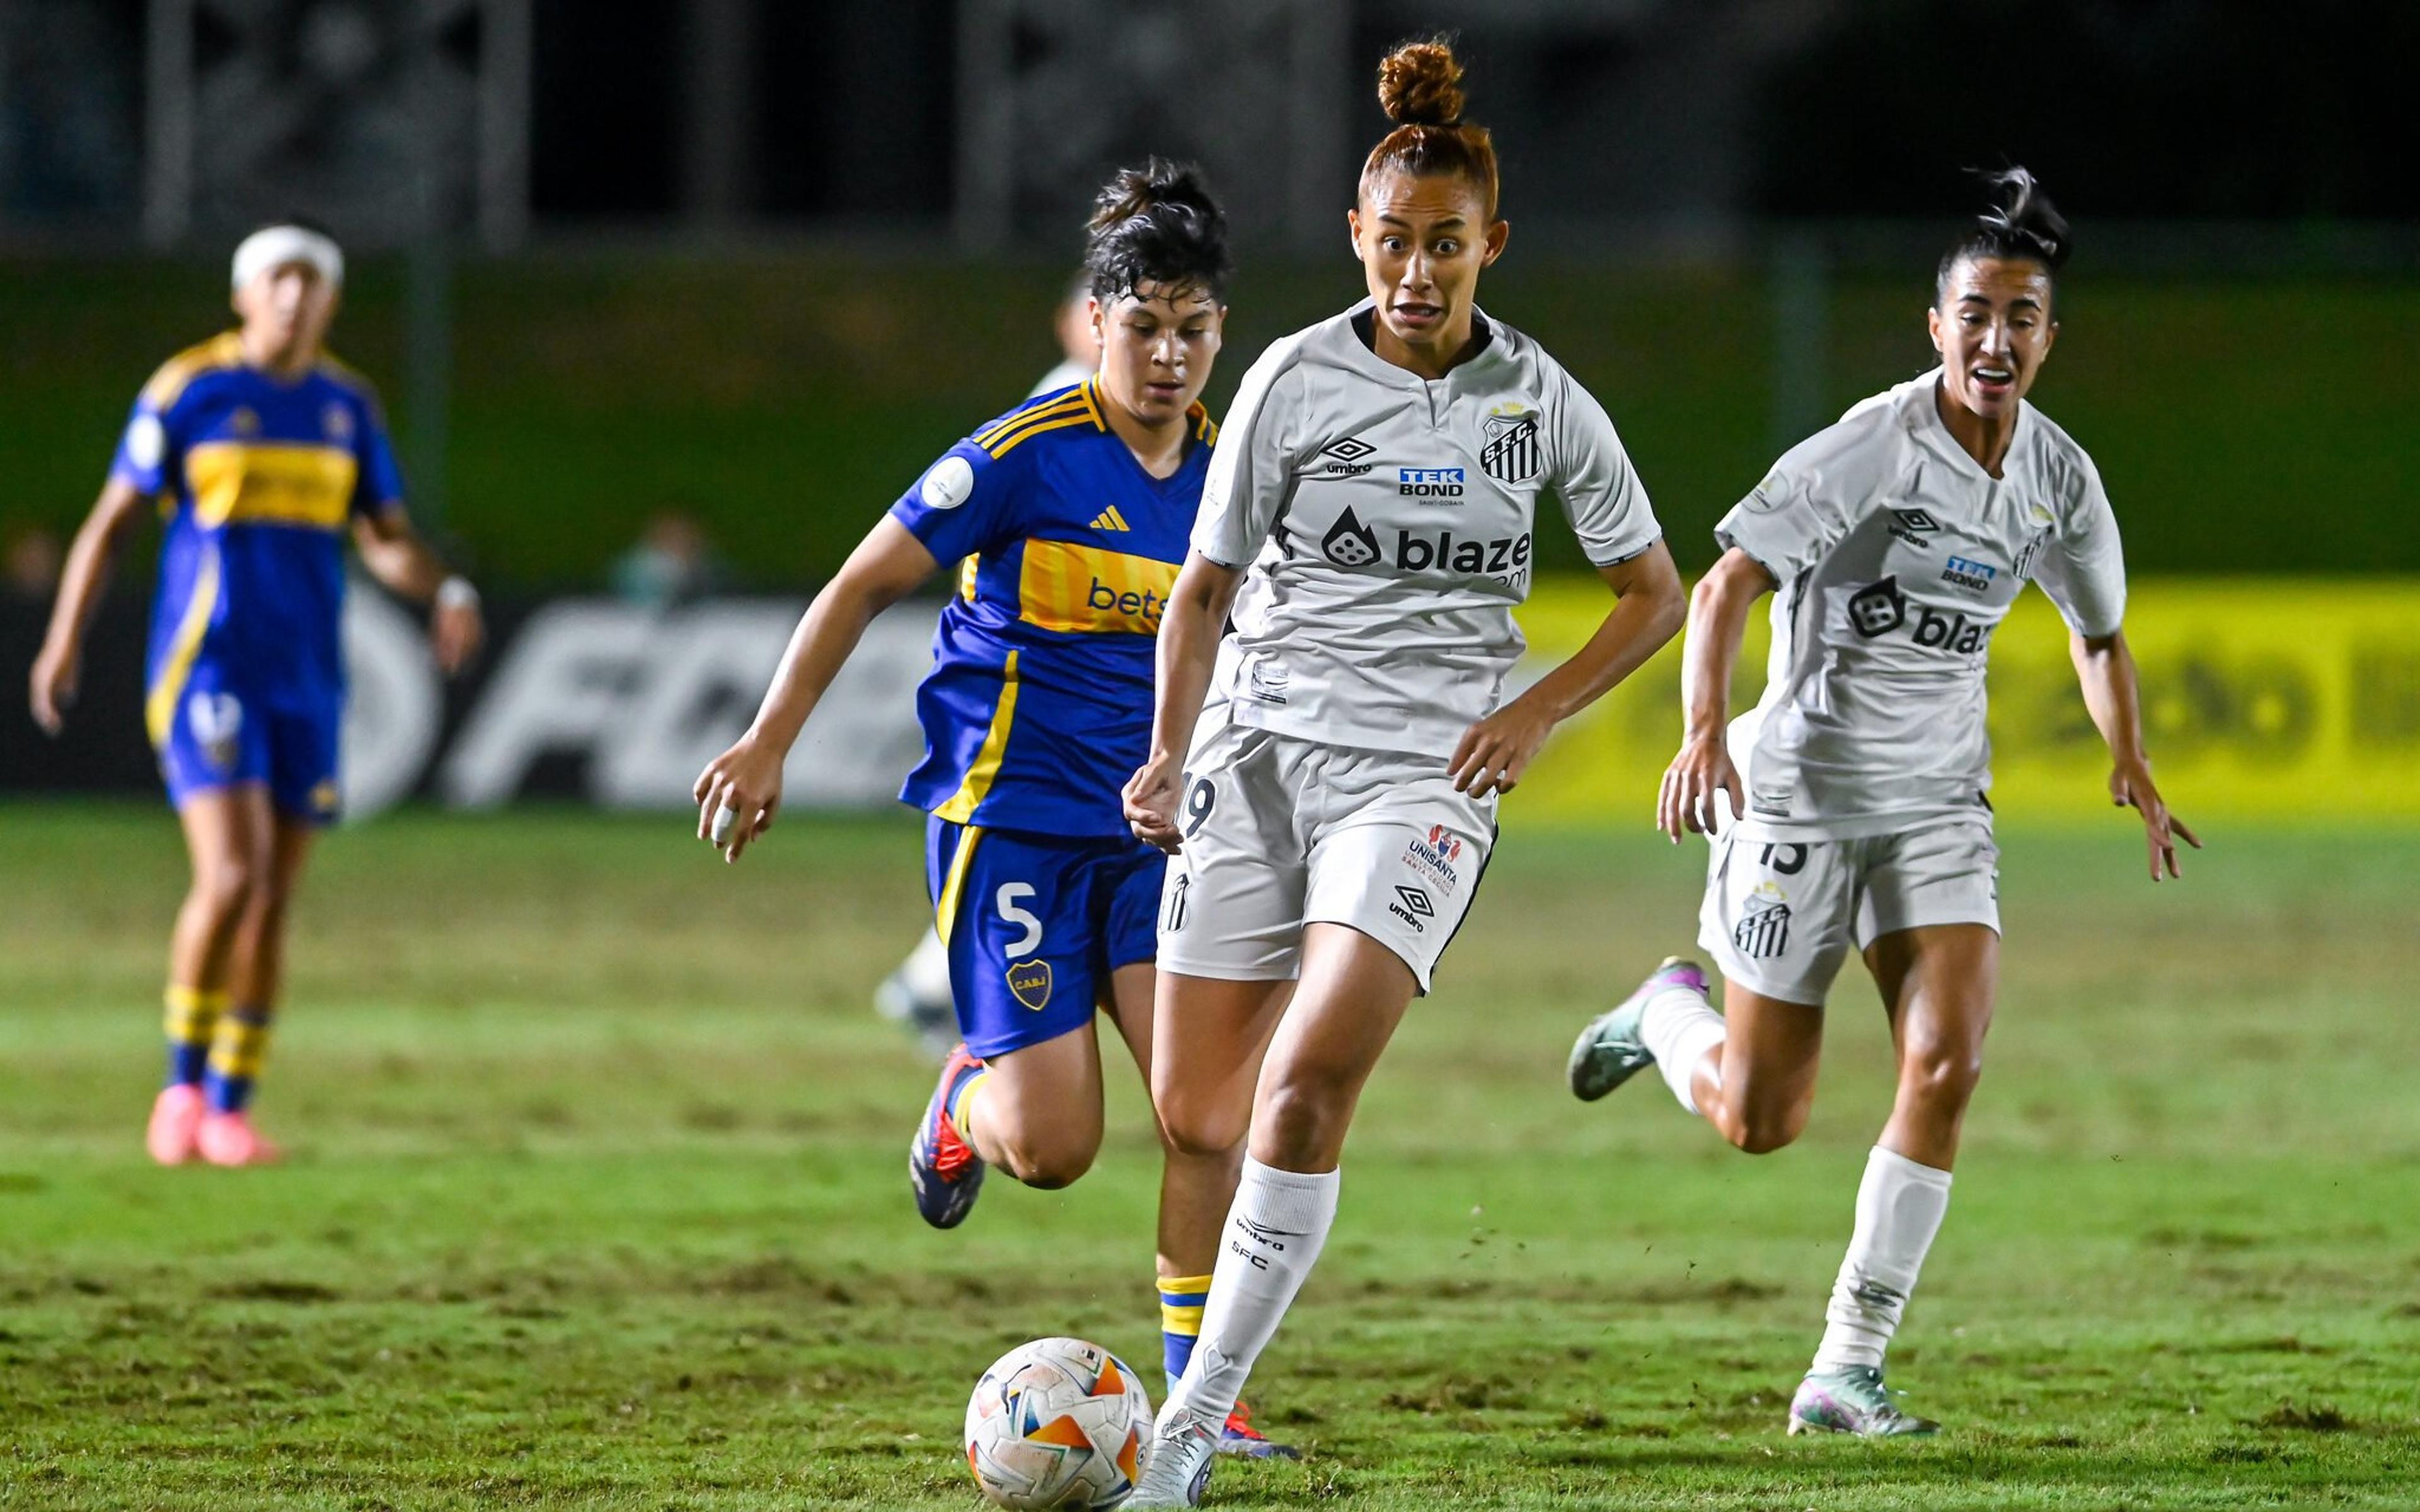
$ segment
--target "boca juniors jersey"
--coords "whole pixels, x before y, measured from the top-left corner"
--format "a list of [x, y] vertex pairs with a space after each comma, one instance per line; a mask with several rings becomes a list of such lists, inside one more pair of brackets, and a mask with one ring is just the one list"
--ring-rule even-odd
[[927, 754], [904, 783], [901, 798], [950, 822], [1082, 838], [1127, 835], [1119, 792], [1146, 757], [1152, 718], [1155, 642], [1166, 601], [1185, 557], [1217, 431], [1199, 404], [1187, 414], [1190, 434], [1181, 466], [1166, 480], [1152, 477], [1107, 424], [1096, 378], [1030, 400], [951, 449], [890, 512], [944, 563], [964, 559], [957, 590], [939, 616], [933, 666], [917, 693]]
[[147, 662], [148, 711], [156, 741], [192, 668], [203, 658], [233, 660], [269, 698], [304, 700], [342, 696], [343, 533], [354, 516], [401, 508], [402, 484], [373, 392], [364, 378], [329, 361], [290, 380], [246, 364], [238, 335], [229, 333], [190, 349], [163, 365], [141, 393], [114, 461], [112, 475], [160, 500], [166, 521]]

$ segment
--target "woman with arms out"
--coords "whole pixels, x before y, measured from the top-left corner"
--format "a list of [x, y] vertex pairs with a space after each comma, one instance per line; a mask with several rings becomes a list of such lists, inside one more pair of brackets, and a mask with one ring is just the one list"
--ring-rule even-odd
[[446, 570], [412, 530], [375, 393], [322, 349], [344, 282], [341, 250], [320, 228], [294, 221], [256, 230], [234, 254], [232, 301], [241, 326], [169, 361], [141, 392], [103, 490], [73, 544], [30, 689], [35, 719], [55, 733], [77, 690], [84, 635], [126, 532], [156, 498], [167, 517], [147, 659], [146, 722], [189, 850], [193, 879], [172, 933], [166, 1003], [169, 1076], [154, 1105], [147, 1143], [160, 1164], [257, 1165], [277, 1156], [248, 1116], [280, 993], [287, 908], [317, 832], [338, 814], [337, 755], [345, 691], [341, 626], [348, 532], [371, 575], [395, 593], [434, 605], [431, 634], [440, 664], [451, 672], [473, 653], [483, 632], [474, 591]]
[[[1699, 939], [1726, 978], [1724, 1013], [1711, 1011], [1701, 967], [1674, 958], [1581, 1034], [1570, 1064], [1574, 1092], [1593, 1101], [1653, 1063], [1680, 1101], [1745, 1151], [1765, 1153], [1795, 1139], [1811, 1109], [1827, 989], [1853, 945], [1879, 987], [1899, 1058], [1898, 1099], [1865, 1173], [1823, 1341], [1791, 1407], [1790, 1428], [1882, 1436], [1933, 1432], [1938, 1425], [1902, 1412], [1883, 1387], [1884, 1355], [1946, 1210], [1962, 1126], [1995, 1001], [1999, 935], [1984, 684], [1990, 639], [2027, 580], [2039, 581], [2064, 617], [2086, 704], [2112, 754], [2111, 797], [2141, 813], [2153, 881], [2177, 874], [2176, 840], [2199, 843], [2163, 803], [2145, 753], [2134, 665], [2121, 628], [2126, 587], [2118, 528], [2095, 467], [2081, 447], [2024, 400], [2054, 346], [2055, 278], [2070, 251], [2068, 225], [2022, 167], [1994, 177], [2001, 199], [1940, 260], [1928, 322], [1941, 366], [1865, 403], [1789, 453], [1716, 530], [1726, 553], [1694, 592], [1684, 661], [1685, 740], [1662, 784], [1657, 823], [1677, 841], [1685, 828], [1713, 837]], [[1753, 601], [1776, 591], [1769, 681], [1760, 705], [1725, 728], [1730, 681]]]
[[[1220, 346], [1230, 266], [1225, 218], [1195, 170], [1158, 162], [1120, 173], [1100, 193], [1085, 252], [1102, 361], [1084, 382], [1033, 397], [951, 449], [878, 522], [800, 621], [751, 729], [698, 778], [699, 831], [735, 861], [775, 822], [786, 754], [870, 620], [951, 563], [965, 563], [937, 630], [934, 663], [917, 696], [927, 751], [901, 796], [927, 811], [927, 876], [963, 1041], [950, 1053], [911, 1144], [909, 1170], [919, 1212], [937, 1228], [963, 1222], [990, 1165], [1037, 1188], [1064, 1188], [1090, 1168], [1104, 1132], [1096, 1006], [1105, 1010], [1147, 1079], [1153, 1062], [1154, 919], [1165, 858], [1127, 832], [1118, 793], [1149, 737], [1154, 639], [1194, 519], [1217, 432], [1198, 401]], [[1171, 1360], [1190, 1348], [1192, 1313], [1233, 1184], [1236, 1150], [1169, 1150], [1160, 1196], [1157, 1285]], [[1233, 1453], [1271, 1452], [1238, 1417], [1222, 1435]]]
[[[1162, 903], [1155, 1103], [1171, 1149], [1210, 1152], [1249, 1143], [1193, 1358], [1159, 1416], [1134, 1505], [1197, 1504], [1224, 1416], [1315, 1260], [1335, 1215], [1342, 1149], [1361, 1087], [1466, 912], [1495, 840], [1497, 795], [1513, 788], [1551, 730], [1642, 664], [1679, 626], [1683, 596], [1648, 501], [1603, 408], [1533, 341], [1477, 309], [1476, 282], [1507, 242], [1489, 134], [1462, 121], [1461, 67], [1441, 41], [1400, 47], [1380, 67], [1380, 100], [1398, 125], [1368, 156], [1348, 223], [1370, 298], [1271, 347], [1243, 381], [1162, 633], [1151, 755], [1125, 789], [1134, 832], [1176, 854]], [[1523, 643], [1512, 612], [1529, 591], [1534, 514], [1544, 499], [1560, 508], [1618, 602], [1586, 647], [1512, 701], [1497, 702]]]

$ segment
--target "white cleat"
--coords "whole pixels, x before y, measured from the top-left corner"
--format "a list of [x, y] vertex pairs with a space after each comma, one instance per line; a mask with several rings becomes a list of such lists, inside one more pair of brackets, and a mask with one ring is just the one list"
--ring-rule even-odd
[[1147, 1445], [1136, 1488], [1126, 1506], [1131, 1509], [1188, 1508], [1200, 1505], [1221, 1441], [1224, 1420], [1171, 1404], [1163, 1409]]

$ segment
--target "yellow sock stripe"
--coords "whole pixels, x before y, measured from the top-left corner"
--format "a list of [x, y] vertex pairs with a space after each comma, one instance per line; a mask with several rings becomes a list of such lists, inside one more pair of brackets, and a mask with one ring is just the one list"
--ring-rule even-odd
[[163, 1030], [166, 1038], [178, 1043], [198, 1045], [209, 1042], [218, 1019], [225, 1007], [226, 995], [223, 991], [203, 990], [171, 984], [163, 993]]
[[975, 1100], [986, 1084], [990, 1073], [987, 1069], [976, 1072], [969, 1078], [960, 1092], [953, 1111], [952, 1121], [961, 1138], [971, 1141], [972, 1116]]
[[936, 907], [936, 933], [944, 946], [948, 944], [957, 912], [965, 880], [976, 848], [985, 833], [981, 826], [970, 826], [960, 840], [959, 846], [954, 856]]
[[1202, 1330], [1204, 1308], [1203, 1304], [1177, 1305], [1162, 1302], [1160, 1308], [1163, 1334], [1198, 1337]]
[[271, 1028], [269, 1022], [248, 1020], [229, 1013], [220, 1019], [209, 1061], [210, 1069], [225, 1077], [257, 1078], [263, 1064]]
[[1208, 1275], [1191, 1277], [1161, 1277], [1157, 1280], [1163, 1333], [1187, 1336], [1198, 1336], [1201, 1330], [1204, 1301], [1213, 1278]]

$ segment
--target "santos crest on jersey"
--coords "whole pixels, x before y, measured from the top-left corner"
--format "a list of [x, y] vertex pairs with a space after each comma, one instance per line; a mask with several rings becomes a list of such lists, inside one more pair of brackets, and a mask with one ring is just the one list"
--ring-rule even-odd
[[1524, 643], [1511, 612], [1529, 593], [1536, 503], [1543, 494], [1556, 499], [1592, 563], [1610, 565], [1647, 550], [1660, 535], [1649, 501], [1603, 408], [1531, 339], [1479, 315], [1482, 349], [1435, 382], [1379, 359], [1370, 345], [1371, 304], [1362, 305], [1275, 343], [1246, 376], [1209, 472], [1192, 544], [1205, 558], [1250, 571], [1238, 594], [1212, 696], [1230, 699], [1235, 721], [1333, 745], [1448, 757], [1466, 726], [1492, 711]]
[[2038, 410], [2023, 405], [2001, 478], [1993, 479], [1952, 437], [1938, 413], [1938, 371], [1870, 398], [1784, 455], [1760, 486], [1719, 522], [1717, 538], [1761, 562], [1776, 580], [1768, 685], [1757, 708], [1733, 722], [1729, 744], [1747, 789], [1749, 825], [1801, 838], [1844, 839], [1891, 831], [1931, 817], [1983, 810], [1990, 779], [1984, 678], [1990, 642], [2026, 579], [2039, 581], [2078, 635], [2114, 634], [2122, 619], [2126, 585], [2118, 528], [2095, 467], [2081, 448]]

